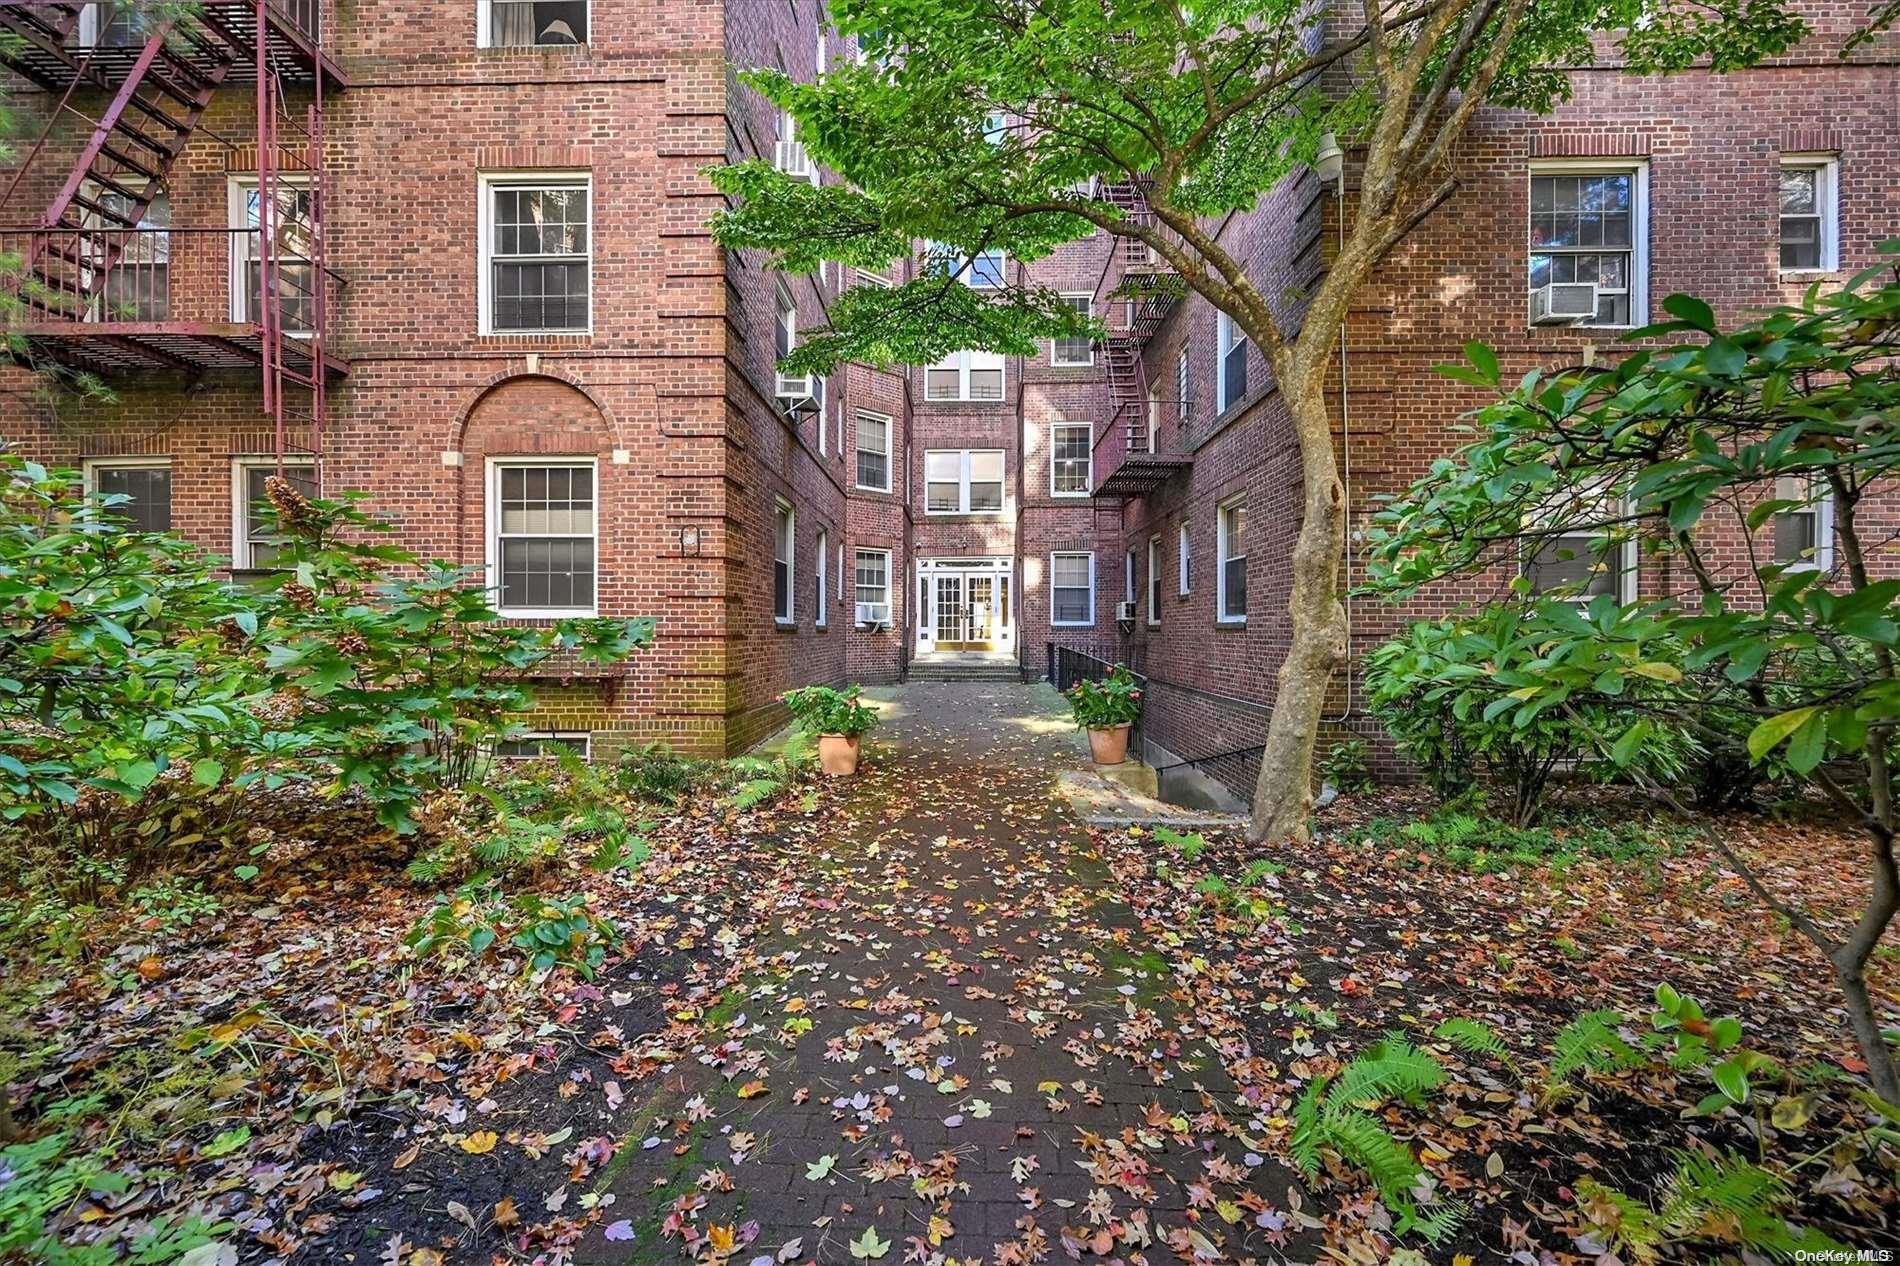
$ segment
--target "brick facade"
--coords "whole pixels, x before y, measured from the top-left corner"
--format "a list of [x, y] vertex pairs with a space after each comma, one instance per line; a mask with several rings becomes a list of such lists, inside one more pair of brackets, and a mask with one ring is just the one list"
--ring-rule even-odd
[[[779, 691], [808, 682], [897, 680], [918, 648], [920, 562], [977, 556], [1002, 560], [1012, 580], [1012, 651], [1034, 677], [1053, 642], [1140, 664], [1151, 675], [1148, 734], [1181, 756], [1198, 757], [1259, 743], [1287, 639], [1285, 568], [1300, 512], [1297, 456], [1283, 406], [1256, 351], [1244, 400], [1217, 411], [1216, 315], [1197, 297], [1180, 304], [1145, 347], [1142, 370], [1160, 398], [1158, 448], [1193, 463], [1143, 499], [1054, 496], [1050, 466], [1052, 424], [1089, 423], [1097, 482], [1118, 462], [1104, 362], [1060, 367], [1049, 349], [1007, 361], [1001, 401], [928, 401], [924, 372], [847, 367], [827, 381], [822, 408], [788, 414], [776, 398], [774, 335], [781, 292], [810, 328], [853, 275], [778, 277], [757, 254], [718, 249], [705, 225], [722, 200], [700, 173], [705, 165], [774, 153], [782, 123], [730, 67], [773, 64], [802, 79], [850, 50], [823, 30], [818, 0], [636, 0], [596, 6], [588, 44], [577, 48], [477, 48], [470, 5], [434, 0], [331, 11], [325, 42], [352, 82], [327, 102], [331, 265], [345, 279], [331, 345], [350, 370], [332, 393], [322, 443], [325, 488], [363, 488], [419, 552], [478, 566], [491, 550], [490, 459], [541, 455], [592, 462], [597, 476], [599, 611], [659, 617], [659, 645], [626, 668], [545, 695], [548, 729], [592, 731], [600, 751], [656, 739], [709, 755], [745, 749], [780, 723]], [[1596, 159], [1647, 164], [1649, 308], [1676, 289], [1709, 297], [1724, 320], [1799, 291], [1776, 273], [1775, 175], [1784, 152], [1838, 155], [1839, 276], [1870, 261], [1875, 243], [1900, 231], [1895, 39], [1873, 43], [1843, 65], [1829, 43], [1853, 5], [1818, 11], [1828, 32], [1812, 50], [1755, 71], [1632, 81], [1609, 69], [1578, 72], [1576, 97], [1547, 119], [1487, 110], [1456, 159], [1457, 192], [1394, 253], [1354, 306], [1333, 398], [1357, 531], [1375, 504], [1457, 443], [1449, 427], [1478, 397], [1430, 372], [1473, 337], [1492, 342], [1511, 369], [1573, 361], [1608, 333], [1529, 326], [1525, 313], [1528, 169], [1539, 161]], [[0, 435], [35, 456], [63, 462], [139, 453], [171, 459], [175, 527], [220, 555], [234, 547], [234, 461], [272, 452], [254, 372], [125, 381], [112, 404], [46, 404], [9, 371]], [[581, 173], [591, 181], [591, 333], [542, 336], [482, 334], [479, 286], [483, 174]], [[234, 80], [170, 174], [173, 315], [220, 321], [230, 292], [224, 230], [232, 185], [257, 167], [249, 86]], [[1304, 172], [1217, 229], [1289, 313], [1323, 269], [1339, 219], [1335, 196]], [[999, 448], [1006, 457], [1001, 514], [930, 514], [923, 493], [927, 452]], [[1032, 265], [1031, 280], [1111, 310], [1112, 247], [1092, 238]], [[1218, 507], [1238, 498], [1249, 510], [1246, 623], [1216, 619]], [[83, 131], [61, 127], [31, 163], [3, 219], [30, 223], [72, 166]], [[1058, 551], [1094, 555], [1094, 619], [1085, 628], [1052, 624], [1048, 569]], [[1353, 605], [1352, 654], [1361, 655], [1408, 619], [1444, 611], [1479, 591], [1466, 585], [1397, 612]], [[856, 621], [855, 560], [859, 549], [889, 552], [888, 628]], [[859, 485], [859, 419], [888, 418], [889, 491]], [[792, 619], [774, 614], [775, 510], [795, 514]], [[1351, 676], [1336, 684], [1336, 726], [1369, 732]], [[1125, 551], [1135, 551], [1137, 620], [1118, 625]], [[1239, 789], [1253, 777], [1245, 754], [1212, 769]], [[1149, 604], [1149, 538], [1163, 570], [1158, 611]], [[1180, 593], [1178, 535], [1185, 526], [1194, 575]], [[1173, 387], [1185, 351], [1189, 402]], [[292, 428], [293, 449], [314, 445], [308, 427]]]

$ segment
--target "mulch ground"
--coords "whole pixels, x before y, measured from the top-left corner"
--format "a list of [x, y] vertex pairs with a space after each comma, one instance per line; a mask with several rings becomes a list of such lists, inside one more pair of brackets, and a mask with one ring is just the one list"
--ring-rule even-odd
[[[1858, 1143], [1854, 1056], [1820, 957], [1699, 850], [1474, 876], [1399, 840], [1352, 841], [1354, 823], [1428, 811], [1411, 792], [1348, 799], [1327, 812], [1313, 845], [1262, 850], [1217, 837], [1193, 858], [1140, 832], [1091, 832], [1048, 797], [1051, 773], [1076, 761], [1072, 740], [1018, 688], [954, 684], [906, 689], [861, 776], [744, 813], [706, 802], [655, 825], [653, 857], [632, 877], [570, 873], [627, 937], [598, 978], [524, 982], [505, 959], [417, 962], [400, 940], [431, 899], [372, 858], [313, 853], [223, 894], [224, 912], [172, 931], [125, 921], [86, 958], [42, 977], [30, 1021], [61, 1053], [32, 1091], [30, 1118], [56, 1102], [87, 1145], [116, 1141], [130, 1188], [73, 1209], [85, 1235], [122, 1234], [172, 1210], [193, 1209], [234, 1224], [221, 1259], [240, 1262], [727, 1261], [739, 1263], [1360, 1262], [1599, 1262], [1575, 1185], [1586, 1176], [1649, 1199], [1682, 1146], [1811, 1158], [1796, 1171], [1791, 1215], [1859, 1248], [1896, 1244], [1890, 1156]], [[1469, 1207], [1456, 1233], [1436, 1246], [1398, 1235], [1362, 1174], [1337, 1164], [1308, 1179], [1287, 1154], [1293, 1100], [1390, 1031], [1431, 1046], [1448, 1082], [1421, 1107], [1384, 1106], [1385, 1126], [1423, 1159], [1434, 1191]], [[1582, 1010], [1615, 1006], [1642, 1023], [1661, 980], [1744, 1022], [1746, 1043], [1787, 1070], [1762, 1090], [1811, 1102], [1804, 1121], [1776, 1128], [1748, 1113], [1685, 1118], [1708, 1078], [1661, 1067], [1551, 1090], [1538, 1075], [1556, 1031]], [[1860, 890], [1854, 837], [1827, 825], [1740, 815], [1721, 823], [1779, 888], [1825, 908], [1848, 909]], [[1486, 1022], [1509, 1046], [1509, 1060], [1464, 1055], [1429, 1034], [1450, 1016]], [[1715, 1261], [1707, 1247], [1678, 1250], [1676, 1261]]]

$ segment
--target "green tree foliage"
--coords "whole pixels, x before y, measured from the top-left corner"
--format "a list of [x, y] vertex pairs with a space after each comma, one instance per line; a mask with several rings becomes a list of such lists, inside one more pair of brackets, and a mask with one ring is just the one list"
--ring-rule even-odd
[[[1100, 328], [1016, 268], [1097, 231], [1148, 248], [1181, 285], [1230, 315], [1265, 357], [1299, 444], [1305, 502], [1290, 572], [1292, 639], [1262, 759], [1252, 830], [1257, 837], [1305, 834], [1315, 739], [1329, 677], [1346, 654], [1337, 565], [1345, 546], [1345, 509], [1325, 396], [1325, 376], [1352, 296], [1388, 251], [1452, 192], [1445, 165], [1482, 104], [1544, 111], [1569, 96], [1568, 67], [1595, 62], [1601, 35], [1632, 73], [1670, 72], [1701, 63], [1724, 71], [1791, 48], [1806, 31], [1790, 5], [1774, 0], [1740, 2], [1449, 0], [1331, 10], [1286, 0], [960, 0], [832, 0], [831, 17], [866, 53], [805, 84], [773, 69], [745, 69], [742, 78], [795, 118], [800, 142], [844, 182], [815, 185], [753, 160], [707, 173], [736, 204], [712, 220], [723, 246], [763, 251], [781, 271], [812, 272], [824, 261], [882, 270], [912, 262], [894, 287], [852, 287], [830, 304], [827, 328], [802, 334], [785, 370], [824, 373], [843, 362], [927, 364], [964, 348], [1033, 355], [1041, 338], [1098, 334]], [[1221, 217], [1253, 208], [1286, 177], [1311, 163], [1327, 130], [1356, 147], [1360, 176], [1340, 248], [1312, 293], [1292, 297], [1220, 238]], [[1012, 262], [998, 285], [972, 286], [971, 260], [995, 250]], [[1116, 190], [1138, 189], [1149, 215], [1130, 214]]]
[[[1628, 336], [1669, 342], [1632, 352], [1614, 365], [1576, 368], [1505, 384], [1494, 352], [1474, 344], [1453, 376], [1503, 394], [1477, 414], [1479, 437], [1456, 456], [1442, 460], [1381, 515], [1374, 547], [1376, 589], [1403, 598], [1446, 576], [1494, 573], [1558, 537], [1592, 536], [1604, 567], [1634, 544], [1681, 592], [1627, 603], [1602, 593], [1583, 606], [1558, 595], [1512, 605], [1518, 651], [1502, 670], [1461, 678], [1461, 688], [1490, 693], [1485, 712], [1519, 726], [1562, 715], [1589, 733], [1597, 750], [1677, 809], [1673, 791], [1644, 764], [1679, 726], [1710, 750], [1754, 765], [1776, 758], [1866, 831], [1871, 894], [1860, 911], [1811, 913], [1802, 899], [1774, 893], [1716, 831], [1707, 838], [1765, 901], [1812, 940], [1832, 964], [1877, 1092], [1894, 1102], [1900, 1087], [1866, 991], [1864, 965], [1900, 905], [1890, 743], [1900, 712], [1896, 649], [1900, 642], [1900, 582], [1874, 570], [1884, 531], [1862, 518], [1867, 499], [1900, 471], [1900, 276], [1885, 266], [1735, 330], [1721, 331], [1706, 303], [1678, 294], [1663, 303], [1673, 319]], [[1833, 528], [1798, 557], [1771, 549], [1775, 518], [1828, 507]], [[1419, 675], [1420, 689], [1436, 689], [1441, 677]]]

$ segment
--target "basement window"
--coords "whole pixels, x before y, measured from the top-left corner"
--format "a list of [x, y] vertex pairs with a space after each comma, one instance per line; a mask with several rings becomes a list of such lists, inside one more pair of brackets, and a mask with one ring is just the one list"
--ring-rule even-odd
[[107, 511], [127, 520], [134, 530], [145, 532], [168, 532], [172, 525], [171, 469], [169, 457], [89, 459], [84, 471], [87, 490], [98, 496], [120, 498]]
[[589, 0], [481, 0], [481, 31], [483, 47], [568, 47], [588, 44], [589, 38]]
[[[233, 564], [238, 570], [271, 568], [281, 548], [267, 525], [267, 480], [277, 472], [276, 458], [238, 459], [234, 466], [233, 488], [238, 503], [234, 508], [234, 534]], [[283, 474], [294, 489], [309, 498], [318, 495], [315, 466], [305, 461], [285, 461]]]
[[591, 735], [584, 732], [540, 732], [523, 734], [496, 744], [495, 755], [504, 760], [558, 759], [563, 756], [572, 756], [584, 761], [590, 760]]

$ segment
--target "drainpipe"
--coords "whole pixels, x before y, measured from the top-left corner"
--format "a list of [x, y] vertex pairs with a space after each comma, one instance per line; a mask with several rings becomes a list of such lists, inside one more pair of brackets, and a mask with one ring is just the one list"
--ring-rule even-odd
[[[1321, 719], [1335, 724], [1353, 716], [1353, 675], [1351, 663], [1353, 597], [1350, 580], [1352, 495], [1350, 447], [1351, 443], [1347, 338], [1348, 324], [1346, 315], [1342, 315], [1338, 344], [1342, 433], [1342, 484], [1349, 530], [1346, 556], [1342, 563], [1345, 592], [1343, 598], [1348, 660], [1345, 682], [1346, 695], [1344, 708], [1337, 716]], [[1339, 251], [1343, 253], [1345, 238], [1345, 186], [1344, 155], [1332, 132], [1321, 136], [1315, 167], [1323, 186], [1331, 185], [1335, 197]]]

